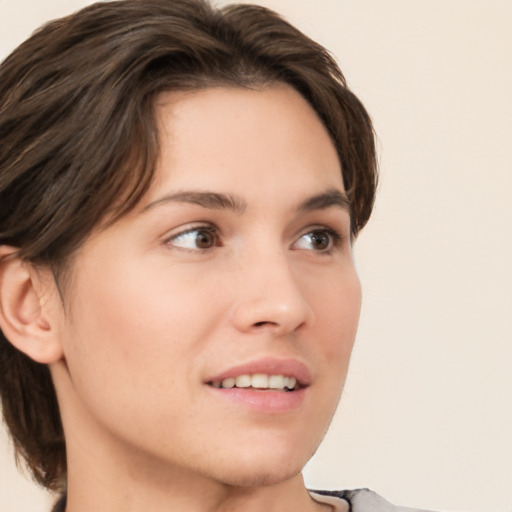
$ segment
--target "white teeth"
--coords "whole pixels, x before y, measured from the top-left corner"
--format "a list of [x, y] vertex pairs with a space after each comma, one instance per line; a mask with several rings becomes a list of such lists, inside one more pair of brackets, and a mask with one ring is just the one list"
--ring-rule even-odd
[[236, 377], [235, 381], [236, 387], [241, 388], [246, 388], [251, 386], [252, 382], [252, 380], [250, 375], [243, 375]]
[[286, 377], [285, 380], [286, 380], [285, 385], [288, 389], [292, 389], [296, 386], [297, 382], [296, 378], [292, 377]]
[[253, 388], [257, 388], [264, 389], [269, 387], [269, 379], [267, 375], [263, 374], [256, 374], [252, 376], [252, 380], [251, 385]]
[[273, 375], [269, 377], [268, 382], [268, 387], [272, 389], [282, 389], [285, 387], [286, 377], [279, 375]]
[[240, 375], [235, 378], [227, 378], [219, 382], [211, 382], [212, 386], [218, 388], [230, 389], [235, 387], [240, 388], [248, 388], [250, 387], [258, 389], [293, 390], [297, 384], [296, 378], [279, 375], [253, 374], [254, 375], [244, 374], [245, 375]]

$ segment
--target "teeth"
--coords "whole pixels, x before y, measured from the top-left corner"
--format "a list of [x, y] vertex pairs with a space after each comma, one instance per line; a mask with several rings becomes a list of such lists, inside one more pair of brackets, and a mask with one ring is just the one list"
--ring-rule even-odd
[[246, 388], [251, 386], [252, 384], [252, 380], [250, 375], [242, 375], [237, 377], [236, 376], [235, 383], [237, 388]]
[[296, 387], [297, 382], [296, 378], [292, 377], [288, 377], [287, 376], [285, 385], [288, 389], [292, 389]]
[[252, 380], [251, 385], [254, 388], [264, 389], [269, 387], [269, 379], [267, 375], [263, 374], [256, 374], [252, 376]]
[[253, 375], [244, 374], [236, 377], [237, 378], [227, 378], [219, 382], [211, 382], [212, 387], [228, 389], [236, 387], [237, 388], [248, 388], [250, 387], [258, 389], [291, 390], [295, 389], [297, 384], [296, 378], [279, 375], [253, 374]]
[[223, 388], [231, 388], [235, 387], [235, 382], [236, 384], [235, 378], [227, 378], [223, 380], [221, 384]]
[[272, 389], [283, 389], [285, 386], [285, 382], [287, 378], [280, 375], [273, 375], [268, 378], [268, 387]]

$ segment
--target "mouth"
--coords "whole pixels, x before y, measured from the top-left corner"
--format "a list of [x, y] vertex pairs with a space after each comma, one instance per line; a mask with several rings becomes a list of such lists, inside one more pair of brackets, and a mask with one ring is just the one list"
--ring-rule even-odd
[[215, 388], [222, 389], [231, 389], [235, 388], [246, 389], [250, 389], [263, 391], [267, 390], [274, 391], [289, 392], [298, 390], [301, 386], [296, 377], [279, 374], [272, 374], [257, 373], [253, 374], [242, 374], [235, 377], [229, 377], [219, 380], [207, 382], [207, 384]]
[[280, 414], [300, 410], [305, 401], [308, 390], [312, 383], [312, 377], [309, 368], [303, 363], [295, 359], [264, 358], [232, 367], [214, 376], [208, 378], [203, 382], [216, 396], [233, 404], [237, 404], [260, 413]]

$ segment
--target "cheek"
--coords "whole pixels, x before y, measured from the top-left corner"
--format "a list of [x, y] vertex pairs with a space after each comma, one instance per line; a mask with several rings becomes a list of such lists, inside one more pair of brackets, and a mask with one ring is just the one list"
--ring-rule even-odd
[[326, 284], [323, 291], [317, 288], [312, 288], [312, 295], [315, 306], [315, 323], [314, 328], [324, 341], [324, 356], [334, 364], [347, 364], [357, 331], [361, 307], [361, 287], [359, 279], [354, 269], [350, 269], [336, 279], [324, 280]]
[[95, 274], [94, 278], [85, 273], [77, 278], [70, 318], [67, 325], [65, 354], [73, 389], [74, 401], [84, 412], [81, 417], [94, 419], [94, 423], [105, 426], [121, 438], [134, 439], [138, 436], [160, 437], [170, 423], [178, 427], [183, 421], [178, 416], [185, 408], [192, 409], [197, 398], [193, 382], [197, 377], [197, 370], [193, 364], [201, 354], [208, 332], [214, 329], [214, 323], [219, 315], [212, 311], [216, 304], [209, 303], [210, 316], [205, 309], [206, 299], [199, 293], [200, 287], [184, 287], [177, 276], [171, 283], [165, 278], [144, 273], [123, 275], [121, 266], [115, 278], [112, 273]]
[[220, 283], [210, 280], [197, 281], [197, 272], [179, 270], [157, 260], [157, 264], [137, 265], [129, 259], [124, 260], [120, 255], [113, 265], [91, 268], [83, 266], [75, 280], [66, 354], [70, 371], [74, 377], [88, 387], [117, 386], [120, 382], [120, 390], [111, 390], [124, 395], [128, 403], [131, 393], [156, 396], [171, 387], [194, 377], [192, 363], [201, 353], [208, 339], [208, 334], [215, 331], [222, 318], [222, 302], [218, 300], [212, 301], [211, 297], [219, 298]]
[[354, 341], [356, 336], [361, 306], [361, 288], [359, 279], [354, 269], [348, 268], [345, 273], [338, 272], [333, 279], [321, 281], [327, 283], [322, 290], [318, 286], [310, 288], [310, 296], [315, 309], [315, 323], [312, 328], [311, 335], [313, 342], [306, 348], [310, 350], [310, 357], [316, 361], [316, 366], [321, 369], [319, 376], [319, 384], [321, 388], [318, 399], [319, 416], [329, 423], [337, 405], [344, 385]]

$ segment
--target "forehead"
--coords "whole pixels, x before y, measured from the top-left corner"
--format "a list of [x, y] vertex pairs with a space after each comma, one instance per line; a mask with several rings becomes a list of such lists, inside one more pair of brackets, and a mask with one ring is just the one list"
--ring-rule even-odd
[[314, 110], [298, 92], [283, 83], [255, 90], [226, 87], [220, 87], [191, 92], [170, 92], [160, 95], [156, 103], [160, 150], [154, 185], [146, 201], [154, 200], [155, 190], [162, 188], [177, 189], [193, 186], [210, 189], [218, 187], [233, 188], [253, 196], [264, 187], [269, 195], [269, 187], [282, 188], [285, 183], [288, 190], [314, 188], [311, 193], [327, 188], [343, 190], [341, 168], [336, 150], [328, 132]]

